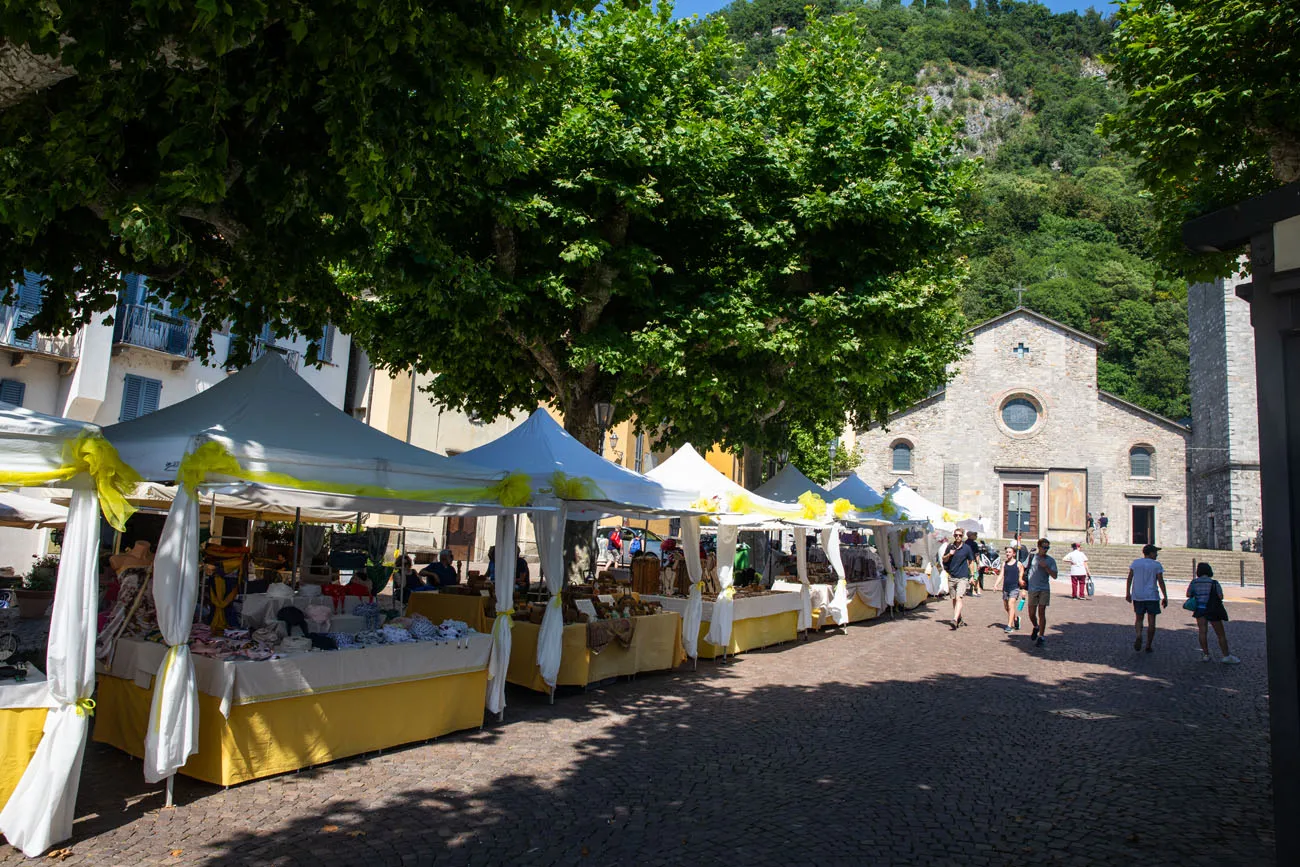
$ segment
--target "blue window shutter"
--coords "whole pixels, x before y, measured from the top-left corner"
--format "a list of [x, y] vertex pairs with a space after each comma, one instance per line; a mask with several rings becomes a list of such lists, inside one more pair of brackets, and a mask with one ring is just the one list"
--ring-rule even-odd
[[141, 378], [133, 375], [127, 374], [124, 379], [122, 406], [119, 421], [129, 421], [136, 418], [140, 415], [139, 409], [140, 405]]
[[122, 411], [121, 409], [120, 421], [128, 421], [158, 410], [162, 381], [130, 374], [124, 376]]
[[146, 293], [145, 288], [146, 282], [144, 276], [137, 274], [128, 274], [123, 276], [126, 286], [125, 294], [123, 299], [125, 303], [134, 305], [143, 304], [143, 300]]
[[17, 303], [19, 308], [25, 311], [34, 312], [41, 310], [42, 300], [42, 275], [27, 271], [24, 275], [24, 281], [19, 285]]
[[318, 354], [319, 360], [332, 363], [333, 346], [335, 329], [330, 324], [324, 327], [321, 343], [321, 347]]
[[162, 382], [158, 380], [145, 378], [142, 381], [140, 414], [145, 415], [158, 410]]
[[25, 383], [21, 381], [8, 379], [0, 379], [0, 402], [22, 407], [25, 395]]

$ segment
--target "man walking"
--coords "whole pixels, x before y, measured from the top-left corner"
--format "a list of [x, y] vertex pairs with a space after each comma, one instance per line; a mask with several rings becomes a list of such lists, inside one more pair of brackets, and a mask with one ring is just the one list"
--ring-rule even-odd
[[1028, 575], [1027, 582], [1028, 597], [1027, 602], [1032, 627], [1031, 639], [1039, 647], [1045, 646], [1046, 609], [1050, 603], [1050, 580], [1058, 577], [1057, 562], [1047, 554], [1051, 545], [1047, 538], [1040, 538], [1037, 543], [1037, 552], [1030, 558], [1027, 568]]
[[1100, 543], [1104, 545], [1109, 543], [1108, 528], [1109, 519], [1103, 510], [1098, 519], [1098, 528], [1100, 532]]
[[964, 533], [960, 528], [953, 532], [953, 541], [943, 556], [944, 565], [949, 575], [949, 591], [953, 606], [953, 614], [950, 628], [954, 631], [965, 624], [961, 617], [964, 598], [970, 587], [971, 570], [973, 555], [973, 548], [964, 542]]
[[1160, 548], [1147, 543], [1143, 548], [1143, 557], [1136, 560], [1131, 564], [1126, 583], [1126, 601], [1132, 602], [1135, 614], [1135, 637], [1133, 646], [1135, 651], [1142, 651], [1142, 623], [1144, 614], [1147, 621], [1147, 635], [1145, 651], [1149, 653], [1153, 651], [1153, 642], [1156, 626], [1156, 618], [1168, 604], [1168, 594], [1163, 573], [1163, 566], [1156, 558]]
[[1078, 542], [1074, 542], [1070, 553], [1064, 558], [1070, 566], [1070, 575], [1072, 591], [1071, 599], [1088, 599], [1087, 590], [1087, 582], [1090, 577], [1090, 572], [1087, 555], [1082, 551]]
[[1095, 535], [1095, 520], [1090, 510], [1086, 515], [1086, 521], [1085, 540], [1087, 544], [1093, 544]]

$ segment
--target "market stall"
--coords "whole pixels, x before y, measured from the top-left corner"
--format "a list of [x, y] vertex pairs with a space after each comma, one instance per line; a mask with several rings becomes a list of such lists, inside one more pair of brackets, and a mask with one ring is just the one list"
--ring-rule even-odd
[[50, 694], [45, 675], [37, 669], [28, 666], [25, 679], [20, 681], [10, 678], [0, 680], [0, 756], [5, 757], [0, 763], [0, 809], [7, 803], [39, 747], [49, 709], [57, 706]]
[[[934, 562], [937, 555], [933, 517], [943, 517], [944, 510], [916, 497], [897, 496], [899, 482], [882, 495], [858, 476], [851, 475], [831, 490], [833, 495], [847, 498], [862, 510], [876, 513], [890, 522], [887, 526], [872, 527], [868, 558], [886, 577], [885, 598], [888, 607], [900, 606], [910, 610], [941, 591], [941, 573]], [[904, 550], [910, 540], [918, 546], [911, 549], [921, 557], [921, 566], [914, 566]]]
[[[438, 638], [323, 652], [296, 652], [272, 659], [235, 661], [196, 655], [194, 663], [198, 692], [199, 746], [178, 772], [216, 785], [231, 785], [481, 725], [492, 639], [487, 633], [447, 634]], [[143, 759], [153, 680], [168, 650], [163, 644], [137, 640], [119, 640], [110, 668], [99, 679], [100, 704], [114, 709], [99, 716], [93, 738]]]
[[[9, 692], [8, 711], [29, 709], [12, 707], [15, 702], [39, 701], [45, 708], [40, 740], [0, 814], [0, 833], [30, 857], [36, 857], [56, 843], [71, 836], [84, 747], [94, 688], [95, 612], [98, 584], [97, 562], [101, 512], [113, 527], [120, 529], [132, 510], [122, 495], [140, 480], [93, 425], [48, 416], [0, 403], [0, 484], [22, 487], [53, 486], [72, 489], [50, 623], [43, 698], [33, 698], [28, 685]], [[30, 744], [33, 715], [12, 715], [14, 737]]]
[[[716, 644], [710, 637], [711, 624], [714, 619], [716, 602], [703, 601], [697, 636], [698, 656], [710, 659], [792, 641], [798, 638], [798, 620], [802, 602], [797, 594], [777, 592], [763, 592], [748, 594], [737, 592], [731, 600], [734, 610], [732, 626], [725, 644]], [[659, 604], [667, 611], [684, 615], [690, 600], [678, 597], [643, 595], [642, 600]]]
[[675, 668], [686, 658], [681, 642], [681, 619], [678, 613], [663, 612], [655, 614], [634, 615], [617, 622], [610, 620], [567, 624], [563, 626], [561, 661], [554, 684], [548, 684], [535, 663], [537, 645], [540, 639], [541, 625], [525, 621], [515, 623], [515, 642], [520, 651], [513, 655], [508, 673], [508, 681], [543, 693], [551, 692], [554, 685], [585, 686], [612, 678]]
[[[205, 733], [211, 702], [203, 699], [190, 642], [200, 636], [192, 622], [199, 585], [198, 501], [213, 492], [280, 507], [407, 515], [515, 514], [528, 506], [532, 492], [527, 480], [504, 471], [450, 460], [387, 436], [335, 408], [272, 352], [193, 398], [107, 429], [105, 435], [148, 481], [178, 484], [150, 576], [157, 629], [165, 647], [149, 682], [138, 681], [138, 692], [155, 689], [144, 719], [139, 694], [111, 687], [100, 696], [98, 732], [136, 732], [148, 782], [169, 779], [207, 744], [206, 761], [214, 761], [210, 746], [229, 735], [224, 727]], [[513, 590], [514, 558], [503, 558], [496, 583], [498, 613], [486, 657], [467, 657], [459, 667], [486, 666], [488, 709], [499, 713], [504, 706], [505, 671], [510, 652], [509, 607]], [[275, 650], [286, 657], [276, 669], [309, 690], [319, 689], [321, 673], [342, 665], [343, 651], [295, 656], [306, 636], [283, 635]], [[345, 725], [315, 726], [324, 755], [342, 755], [357, 746]], [[404, 727], [380, 727], [375, 744], [394, 747], [417, 732]], [[454, 723], [480, 724], [484, 706], [478, 695], [451, 718]], [[515, 519], [498, 520], [498, 549], [512, 550], [515, 543]], [[305, 712], [318, 698], [299, 697], [288, 710]], [[320, 754], [290, 752], [304, 767]], [[409, 696], [419, 687], [394, 683], [395, 690]], [[357, 677], [350, 692], [361, 692], [366, 682]], [[468, 687], [456, 691], [462, 702], [474, 691]], [[137, 746], [122, 735], [124, 749]], [[468, 681], [485, 675], [468, 673]]]
[[[455, 593], [436, 591], [424, 591], [412, 594], [406, 604], [405, 612], [407, 615], [420, 614], [437, 624], [449, 619], [464, 622], [477, 631], [487, 632], [491, 630], [492, 607], [490, 598], [476, 593]], [[517, 652], [512, 641], [512, 659]]]
[[[584, 685], [606, 671], [633, 674], [625, 669], [634, 664], [650, 665], [642, 672], [677, 666], [663, 654], [605, 651], [590, 660], [575, 638], [584, 624], [565, 622], [592, 615], [571, 611], [567, 619], [563, 610], [564, 566], [564, 534], [567, 521], [589, 521], [612, 515], [635, 517], [698, 515], [692, 491], [653, 481], [609, 461], [584, 446], [560, 426], [545, 409], [538, 409], [521, 425], [493, 441], [456, 456], [451, 460], [491, 466], [509, 461], [513, 470], [527, 477], [538, 494], [536, 502], [554, 505], [554, 511], [532, 512], [547, 597], [540, 623], [515, 623], [520, 640], [513, 644], [508, 679], [523, 685]], [[444, 603], [419, 598], [430, 594], [413, 594], [411, 603], [423, 609]], [[663, 619], [644, 627], [648, 632], [663, 628]], [[523, 601], [518, 599], [513, 608], [522, 609]]]

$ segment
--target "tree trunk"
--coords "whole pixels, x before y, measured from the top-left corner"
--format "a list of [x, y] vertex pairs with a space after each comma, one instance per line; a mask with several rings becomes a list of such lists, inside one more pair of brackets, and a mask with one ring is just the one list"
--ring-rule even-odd
[[[564, 538], [566, 582], [586, 582], [594, 573], [594, 560], [596, 552], [594, 521], [567, 521]], [[565, 430], [581, 443], [594, 451], [599, 451], [601, 432], [596, 422], [594, 407], [596, 401], [593, 395], [576, 393], [576, 389], [569, 393], [569, 400], [562, 405]]]

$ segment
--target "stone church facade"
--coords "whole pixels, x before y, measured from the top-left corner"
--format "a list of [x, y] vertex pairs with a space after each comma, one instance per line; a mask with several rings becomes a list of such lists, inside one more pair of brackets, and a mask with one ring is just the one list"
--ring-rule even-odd
[[1240, 280], [1219, 280], [1190, 286], [1188, 299], [1191, 390], [1194, 424], [1189, 456], [1190, 542], [1195, 547], [1239, 550], [1242, 539], [1252, 540], [1262, 521], [1258, 413], [1254, 340], [1249, 303], [1235, 296]]
[[1028, 537], [1049, 536], [1060, 554], [1064, 542], [1085, 540], [1085, 514], [1108, 515], [1110, 543], [1153, 542], [1166, 547], [1188, 544], [1187, 459], [1191, 430], [1097, 388], [1097, 351], [1102, 341], [1021, 307], [970, 329], [972, 345], [944, 390], [890, 418], [888, 425], [855, 433], [854, 441], [865, 457], [856, 472], [881, 490], [899, 478], [932, 501], [981, 517], [992, 536], [1005, 539], [1018, 529]]

